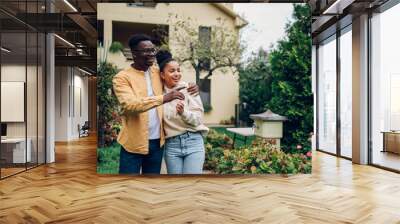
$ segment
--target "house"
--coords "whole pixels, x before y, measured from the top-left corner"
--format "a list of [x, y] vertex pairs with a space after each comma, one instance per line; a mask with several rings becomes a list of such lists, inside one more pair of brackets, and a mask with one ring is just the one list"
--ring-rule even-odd
[[[143, 33], [147, 34], [155, 39], [161, 39], [160, 35], [156, 32], [161, 28], [165, 31], [162, 38], [168, 39], [169, 48], [173, 54], [177, 52], [180, 44], [177, 40], [174, 30], [177, 26], [171, 18], [175, 15], [183, 19], [189, 19], [193, 22], [193, 26], [198, 26], [199, 34], [200, 38], [211, 38], [210, 27], [219, 25], [218, 20], [220, 19], [225, 21], [224, 25], [238, 35], [241, 28], [245, 26], [247, 22], [233, 12], [233, 3], [180, 4], [166, 3], [116, 3], [112, 4], [106, 3], [98, 3], [98, 10], [99, 32], [101, 32], [99, 41], [101, 45], [108, 46], [115, 41], [121, 42], [126, 49], [124, 53], [108, 54], [107, 60], [115, 64], [121, 69], [129, 66], [132, 62], [128, 45], [129, 38], [132, 34], [139, 33]], [[239, 103], [239, 88], [237, 75], [228, 69], [225, 71], [217, 70], [209, 80], [204, 80], [201, 90], [201, 94], [204, 105], [210, 105], [212, 109], [205, 113], [205, 123], [210, 124], [217, 124], [224, 120], [229, 120], [235, 116], [235, 105]], [[183, 80], [187, 82], [196, 82], [195, 71], [188, 63], [182, 65]]]

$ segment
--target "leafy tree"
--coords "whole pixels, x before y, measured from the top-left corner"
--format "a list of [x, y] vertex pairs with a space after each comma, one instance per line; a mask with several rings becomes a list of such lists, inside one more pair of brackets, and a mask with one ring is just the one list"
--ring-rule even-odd
[[265, 111], [265, 102], [269, 102], [271, 98], [271, 90], [270, 86], [272, 81], [271, 76], [270, 66], [268, 60], [268, 54], [262, 48], [256, 55], [249, 59], [246, 66], [242, 66], [239, 70], [239, 96], [242, 108], [240, 112], [240, 120], [245, 122], [249, 125], [253, 124], [253, 120], [249, 118], [250, 114], [255, 114], [260, 113]]
[[272, 94], [271, 100], [266, 105], [266, 107], [279, 114], [287, 116], [289, 120], [284, 125], [284, 136], [282, 141], [282, 145], [284, 149], [291, 152], [298, 151], [306, 152], [310, 150], [311, 144], [309, 140], [313, 127], [313, 99], [311, 83], [311, 12], [308, 4], [294, 4], [293, 21], [288, 23], [286, 27], [286, 37], [279, 41], [270, 54], [270, 60], [272, 80], [271, 90]]
[[[170, 14], [168, 21], [169, 24], [172, 24], [173, 30], [170, 34], [169, 41], [174, 43], [174, 45], [178, 47], [174, 50], [174, 57], [183, 63], [187, 62], [192, 66], [195, 71], [196, 77], [196, 83], [201, 86], [200, 78], [208, 79], [213, 75], [216, 70], [220, 69], [223, 71], [230, 68], [233, 72], [237, 72], [236, 68], [240, 65], [239, 61], [241, 53], [243, 49], [239, 42], [239, 37], [237, 33], [228, 26], [226, 21], [220, 18], [217, 19], [217, 25], [210, 27], [202, 27], [198, 25], [196, 21], [190, 18], [181, 18], [177, 15]], [[199, 29], [203, 29], [207, 32], [204, 32], [205, 35], [199, 34]], [[204, 77], [202, 76], [202, 72], [205, 72]]]

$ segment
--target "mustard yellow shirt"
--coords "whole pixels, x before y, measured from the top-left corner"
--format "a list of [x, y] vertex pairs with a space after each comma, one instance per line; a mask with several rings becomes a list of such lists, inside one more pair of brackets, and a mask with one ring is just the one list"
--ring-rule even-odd
[[[149, 130], [149, 120], [148, 111], [156, 106], [158, 116], [161, 120], [163, 117], [163, 110], [162, 106], [163, 100], [163, 87], [159, 73], [158, 67], [153, 66], [149, 69], [153, 88], [154, 96], [148, 96], [146, 81], [144, 71], [137, 70], [132, 67], [130, 67], [119, 72], [113, 79], [113, 86], [114, 92], [121, 106], [122, 112], [122, 128], [118, 136], [117, 141], [129, 152], [143, 154], [148, 154]], [[164, 145], [165, 137], [163, 127], [163, 122], [160, 122], [160, 145]]]

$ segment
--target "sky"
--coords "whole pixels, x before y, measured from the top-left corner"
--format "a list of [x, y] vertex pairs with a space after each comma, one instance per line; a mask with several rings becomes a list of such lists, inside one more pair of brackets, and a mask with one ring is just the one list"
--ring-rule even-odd
[[280, 39], [285, 36], [285, 24], [290, 21], [293, 8], [292, 3], [234, 3], [234, 11], [248, 21], [249, 24], [241, 30], [241, 37], [247, 46], [242, 59], [247, 59], [254, 52], [258, 52], [258, 50], [261, 46], [264, 50], [269, 50], [272, 44], [276, 43]]

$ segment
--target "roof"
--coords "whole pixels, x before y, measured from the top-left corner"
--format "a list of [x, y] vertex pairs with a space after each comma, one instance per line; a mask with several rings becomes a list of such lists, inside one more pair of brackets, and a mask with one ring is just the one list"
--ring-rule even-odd
[[268, 110], [262, 113], [258, 114], [252, 114], [251, 113], [250, 118], [254, 120], [271, 121], [286, 121], [287, 119], [287, 117], [279, 115], [274, 113], [270, 110], [268, 108]]
[[232, 10], [221, 3], [210, 3], [220, 10], [235, 20], [235, 25], [237, 28], [241, 28], [247, 25], [248, 25], [248, 21], [247, 21], [237, 14]]

